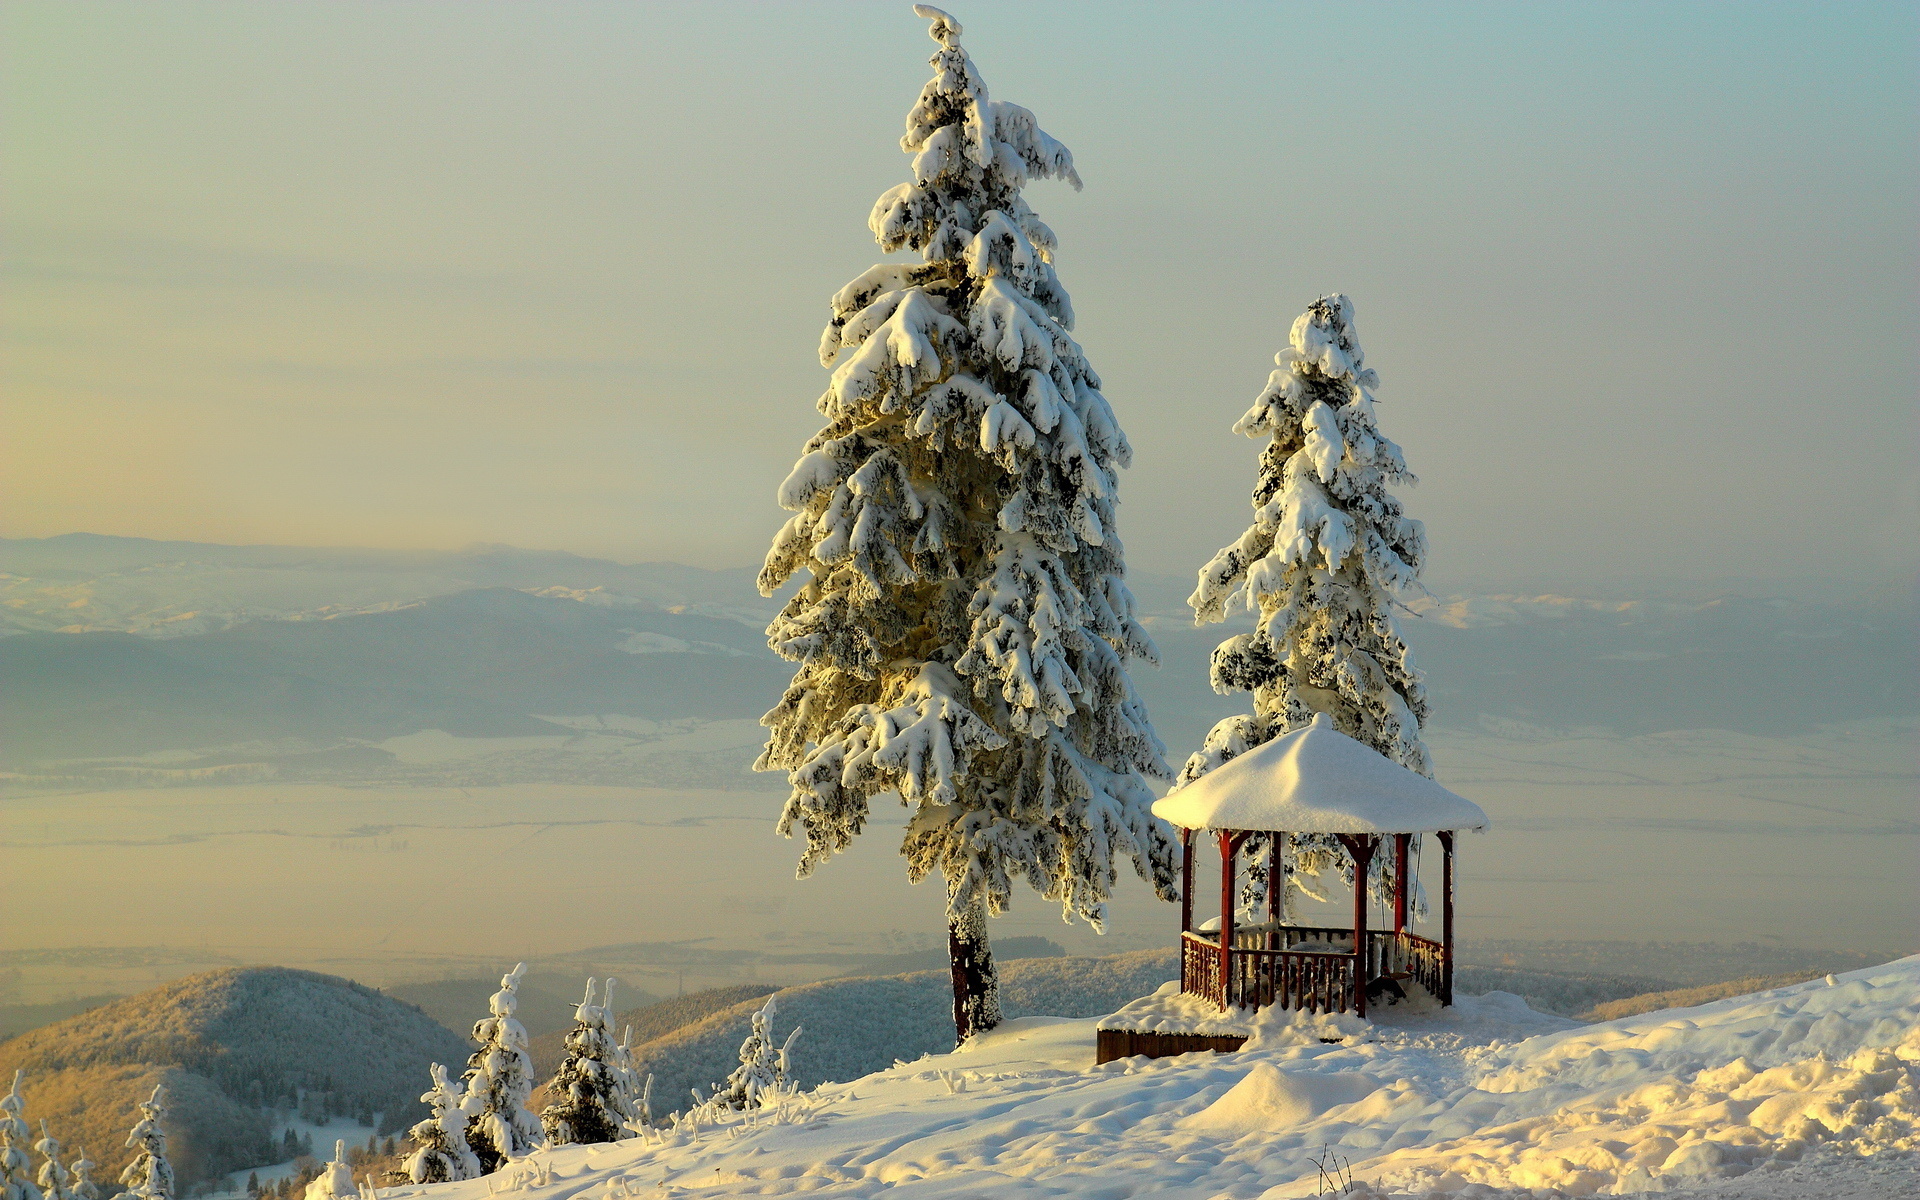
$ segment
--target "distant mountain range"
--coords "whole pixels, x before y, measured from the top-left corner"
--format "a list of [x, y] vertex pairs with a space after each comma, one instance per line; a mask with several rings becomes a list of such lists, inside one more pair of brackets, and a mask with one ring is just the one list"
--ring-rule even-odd
[[[391, 741], [437, 729], [460, 739], [505, 739], [461, 760], [460, 782], [537, 778], [748, 787], [753, 721], [776, 701], [792, 670], [768, 650], [761, 630], [775, 606], [754, 591], [752, 571], [616, 562], [490, 545], [443, 553], [205, 545], [81, 535], [0, 541], [0, 768], [56, 783], [173, 782], [196, 777], [452, 779], [444, 762], [417, 763]], [[1516, 737], [1719, 728], [1764, 735], [1920, 708], [1913, 608], [1728, 597], [1702, 604], [1541, 597], [1459, 596], [1417, 605], [1402, 625], [1430, 682], [1436, 730], [1468, 728]], [[1179, 602], [1184, 581], [1148, 576], [1135, 581], [1163, 662], [1134, 676], [1176, 765], [1218, 718], [1248, 707], [1245, 696], [1216, 696], [1207, 682], [1207, 655], [1234, 625], [1194, 629]], [[713, 722], [737, 731], [687, 740]]]

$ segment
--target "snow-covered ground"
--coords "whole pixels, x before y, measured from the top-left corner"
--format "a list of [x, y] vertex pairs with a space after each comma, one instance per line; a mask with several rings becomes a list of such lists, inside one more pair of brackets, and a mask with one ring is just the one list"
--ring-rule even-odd
[[1033, 1017], [1012, 1021], [963, 1049], [821, 1088], [776, 1113], [611, 1145], [546, 1151], [501, 1177], [382, 1193], [471, 1200], [519, 1189], [538, 1200], [803, 1194], [924, 1197], [1042, 1196], [1291, 1197], [1322, 1194], [1322, 1167], [1360, 1181], [1355, 1193], [1477, 1196], [1675, 1192], [1735, 1200], [1799, 1196], [1892, 1198], [1914, 1196], [1916, 1135], [1920, 1124], [1920, 956], [1828, 980], [1587, 1027], [1531, 1011], [1510, 995], [1464, 998], [1454, 1010], [1385, 1017], [1329, 1045], [1324, 1022], [1266, 1029], [1257, 1050], [1093, 1065], [1094, 1021]]

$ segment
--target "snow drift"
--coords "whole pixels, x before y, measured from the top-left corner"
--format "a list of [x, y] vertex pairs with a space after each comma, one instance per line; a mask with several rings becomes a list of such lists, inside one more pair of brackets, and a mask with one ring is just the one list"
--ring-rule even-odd
[[[643, 1140], [550, 1152], [511, 1180], [538, 1200], [606, 1196], [881, 1195], [913, 1197], [1108, 1195], [1295, 1197], [1320, 1193], [1319, 1163], [1346, 1164], [1367, 1193], [1473, 1196], [1699, 1191], [1740, 1175], [1742, 1195], [1796, 1195], [1835, 1175], [1866, 1183], [1861, 1195], [1897, 1196], [1916, 1179], [1909, 1156], [1920, 1130], [1920, 958], [1738, 998], [1585, 1026], [1529, 1010], [1516, 996], [1467, 997], [1452, 1011], [1382, 1018], [1335, 1044], [1272, 1037], [1273, 1049], [1092, 1065], [1094, 1020], [1015, 1019], [959, 1050], [815, 1090], [802, 1104], [693, 1129], [684, 1123]], [[430, 1188], [435, 1200], [478, 1200], [502, 1182], [483, 1180]]]

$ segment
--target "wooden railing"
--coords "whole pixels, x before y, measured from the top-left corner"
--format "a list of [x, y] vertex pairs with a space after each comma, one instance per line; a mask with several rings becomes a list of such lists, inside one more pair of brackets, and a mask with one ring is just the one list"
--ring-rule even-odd
[[1221, 953], [1215, 936], [1190, 932], [1182, 937], [1182, 991], [1212, 1000], [1223, 1008], [1280, 1006], [1316, 1012], [1353, 1010], [1355, 1001], [1352, 954], [1332, 953], [1265, 948], [1264, 934], [1249, 934], [1245, 945], [1236, 934], [1224, 989], [1222, 985]]
[[1227, 973], [1223, 979], [1218, 933], [1189, 932], [1182, 935], [1182, 991], [1212, 1000], [1222, 1007], [1263, 1007], [1275, 1004], [1308, 1011], [1354, 1011], [1357, 1007], [1357, 988], [1383, 977], [1409, 978], [1442, 1002], [1451, 1004], [1451, 977], [1442, 943], [1408, 933], [1368, 931], [1363, 961], [1356, 963], [1350, 930], [1296, 926], [1256, 925], [1234, 929]]
[[1188, 932], [1182, 935], [1181, 983], [1183, 992], [1205, 998], [1224, 1008], [1227, 1004], [1221, 987], [1220, 954], [1217, 942], [1208, 939], [1207, 935]]
[[1260, 949], [1234, 951], [1230, 957], [1233, 1004], [1246, 1007], [1278, 1006], [1314, 1012], [1346, 1012], [1355, 1007], [1352, 955]]

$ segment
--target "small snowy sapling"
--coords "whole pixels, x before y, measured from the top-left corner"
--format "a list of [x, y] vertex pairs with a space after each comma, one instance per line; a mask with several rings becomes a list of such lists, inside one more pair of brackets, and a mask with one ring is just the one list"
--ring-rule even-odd
[[[1236, 600], [1258, 613], [1255, 630], [1223, 641], [1212, 654], [1211, 679], [1217, 693], [1252, 692], [1255, 711], [1218, 722], [1180, 773], [1181, 784], [1326, 712], [1337, 729], [1420, 774], [1432, 775], [1431, 760], [1419, 732], [1428, 712], [1426, 693], [1393, 617], [1399, 598], [1424, 592], [1418, 580], [1427, 545], [1424, 527], [1405, 513], [1387, 485], [1414, 482], [1398, 447], [1377, 428], [1372, 394], [1379, 377], [1364, 362], [1347, 297], [1333, 294], [1317, 301], [1296, 320], [1266, 387], [1233, 430], [1251, 438], [1268, 438], [1252, 499], [1254, 523], [1202, 569], [1190, 602], [1198, 624], [1221, 621]], [[1290, 891], [1309, 892], [1311, 876], [1351, 862], [1331, 835], [1296, 835], [1290, 839], [1282, 901]], [[1255, 837], [1248, 846], [1250, 901], [1265, 896], [1264, 838]], [[1389, 854], [1373, 857], [1372, 887], [1377, 897], [1391, 893]]]
[[40, 1191], [34, 1184], [30, 1163], [25, 1150], [30, 1132], [23, 1115], [25, 1105], [20, 1089], [24, 1071], [16, 1070], [10, 1092], [0, 1099], [0, 1200], [40, 1200]]
[[758, 582], [769, 596], [800, 575], [800, 586], [768, 629], [771, 647], [800, 666], [780, 703], [762, 719], [772, 732], [756, 769], [788, 771], [792, 789], [778, 828], [807, 839], [797, 873], [806, 877], [864, 829], [873, 797], [894, 794], [911, 810], [902, 850], [913, 882], [937, 873], [946, 884], [956, 1032], [960, 1040], [999, 1022], [998, 989], [985, 927], [1023, 879], [1074, 917], [1101, 927], [1119, 863], [1126, 861], [1164, 897], [1173, 897], [1175, 850], [1151, 813], [1147, 778], [1171, 775], [1126, 664], [1157, 654], [1135, 611], [1116, 523], [1118, 475], [1132, 451], [1074, 338], [1072, 305], [1054, 270], [1056, 239], [1021, 194], [1034, 178], [1080, 183], [1069, 150], [1042, 130], [1029, 110], [993, 99], [960, 42], [961, 24], [934, 7], [917, 5], [939, 47], [900, 146], [913, 157], [911, 179], [880, 196], [868, 224], [884, 251], [917, 250], [920, 261], [877, 264], [835, 294], [819, 353], [830, 379], [818, 406], [827, 419], [779, 490], [778, 501], [795, 514], [776, 536]]
[[40, 1123], [42, 1137], [35, 1143], [34, 1148], [42, 1157], [43, 1161], [38, 1174], [38, 1181], [43, 1200], [75, 1200], [73, 1185], [73, 1174], [60, 1160], [61, 1145], [49, 1132], [44, 1119]]
[[318, 1175], [308, 1183], [304, 1191], [303, 1200], [345, 1200], [359, 1195], [359, 1190], [353, 1178], [351, 1167], [347, 1160], [345, 1140], [336, 1140], [334, 1158], [322, 1167]]
[[177, 1194], [174, 1172], [166, 1154], [167, 1137], [161, 1123], [167, 1111], [164, 1085], [157, 1085], [148, 1100], [139, 1105], [140, 1118], [129, 1134], [127, 1146], [140, 1148], [134, 1160], [123, 1170], [120, 1181], [128, 1186], [128, 1194], [141, 1200], [174, 1200]]
[[631, 1042], [632, 1030], [630, 1025], [625, 1028], [621, 1040], [616, 1049], [615, 1065], [621, 1088], [627, 1100], [628, 1108], [635, 1114], [626, 1127], [630, 1134], [637, 1134], [653, 1125], [651, 1098], [653, 1077], [650, 1072], [642, 1083], [635, 1067]]
[[72, 1176], [71, 1189], [74, 1200], [101, 1200], [98, 1185], [93, 1181], [91, 1173], [97, 1165], [86, 1156], [84, 1148], [80, 1148], [76, 1159], [68, 1166]]
[[465, 1105], [466, 1096], [462, 1084], [449, 1078], [443, 1065], [435, 1063], [430, 1066], [431, 1089], [420, 1097], [429, 1107], [431, 1116], [413, 1126], [408, 1135], [416, 1147], [401, 1169], [412, 1183], [432, 1183], [475, 1178], [482, 1173], [480, 1161], [473, 1153], [466, 1139], [468, 1116]]
[[716, 1089], [713, 1102], [717, 1106], [739, 1111], [774, 1104], [790, 1087], [791, 1047], [803, 1030], [797, 1025], [776, 1049], [770, 1027], [771, 1020], [777, 1013], [776, 995], [769, 995], [764, 1006], [751, 1017], [751, 1031], [739, 1049], [740, 1065], [721, 1088]]

